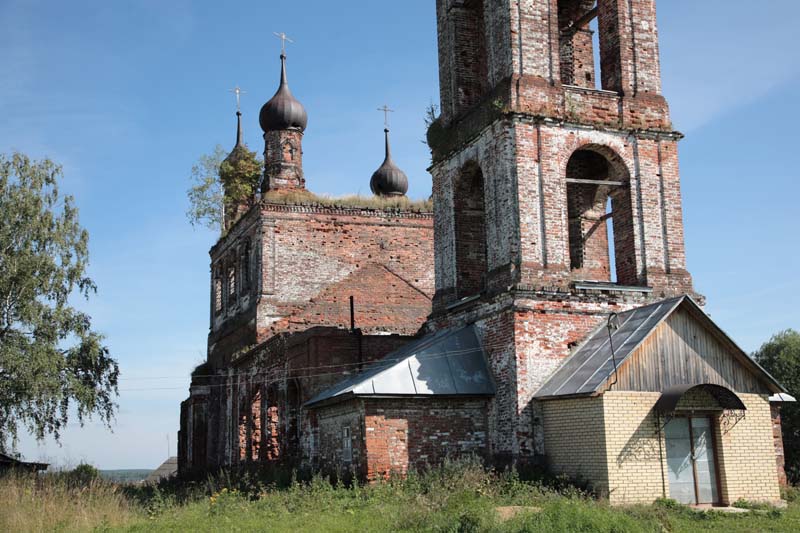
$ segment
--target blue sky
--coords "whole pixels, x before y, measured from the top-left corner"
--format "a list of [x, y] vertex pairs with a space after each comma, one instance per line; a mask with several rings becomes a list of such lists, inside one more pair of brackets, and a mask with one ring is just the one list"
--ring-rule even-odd
[[[235, 103], [229, 88], [242, 86], [245, 138], [253, 149], [261, 150], [257, 111], [277, 88], [280, 46], [272, 31], [284, 31], [297, 42], [289, 47], [289, 82], [310, 115], [303, 149], [307, 183], [316, 193], [369, 193], [369, 177], [382, 161], [382, 115], [375, 109], [387, 102], [397, 111], [392, 117], [394, 158], [409, 175], [411, 197], [426, 197], [431, 190], [423, 118], [427, 105], [438, 102], [434, 1], [377, 2], [373, 0], [324, 1], [320, 0], [215, 2], [182, 0], [57, 2], [0, 0], [0, 51], [5, 73], [0, 82], [0, 151], [20, 150], [34, 157], [47, 156], [65, 165], [64, 191], [74, 195], [91, 238], [91, 274], [99, 285], [99, 295], [84, 305], [122, 366], [120, 408], [113, 434], [96, 423], [69, 427], [60, 445], [23, 438], [19, 447], [26, 457], [70, 465], [85, 460], [104, 468], [155, 468], [175, 446], [180, 401], [186, 396], [190, 369], [204, 358], [208, 325], [208, 250], [216, 238], [212, 232], [192, 229], [184, 217], [189, 170], [197, 158], [220, 144], [231, 148], [235, 137]], [[708, 311], [746, 350], [753, 350], [781, 328], [800, 328], [800, 287], [796, 208], [800, 187], [796, 153], [800, 67], [792, 0], [771, 0], [757, 5], [745, 0], [661, 0], [659, 11], [664, 92], [671, 104], [674, 124], [688, 136], [680, 145], [689, 267], [699, 291], [708, 297]]]

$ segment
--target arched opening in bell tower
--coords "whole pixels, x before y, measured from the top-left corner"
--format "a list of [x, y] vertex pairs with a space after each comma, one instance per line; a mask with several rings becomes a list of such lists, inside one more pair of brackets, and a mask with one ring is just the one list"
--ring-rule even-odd
[[635, 255], [634, 221], [630, 193], [630, 177], [626, 166], [616, 153], [606, 147], [590, 145], [573, 152], [566, 169], [570, 265], [573, 279], [577, 281], [603, 282], [631, 286], [638, 285]]
[[483, 172], [477, 162], [471, 161], [462, 168], [455, 184], [454, 193], [455, 237], [456, 287], [458, 299], [481, 293], [485, 287], [487, 267], [486, 231]]
[[453, 22], [454, 54], [454, 80], [455, 114], [468, 109], [480, 101], [488, 89], [488, 66], [484, 14], [484, 0], [452, 0], [449, 12]]
[[599, 89], [620, 92], [620, 78], [622, 70], [617, 0], [558, 0], [558, 21], [560, 76], [562, 84], [591, 89]]

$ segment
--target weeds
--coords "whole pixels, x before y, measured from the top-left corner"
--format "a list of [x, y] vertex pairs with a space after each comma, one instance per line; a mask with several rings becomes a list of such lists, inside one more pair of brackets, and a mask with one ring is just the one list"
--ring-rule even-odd
[[181, 480], [164, 480], [156, 486], [118, 486], [99, 480], [61, 474], [41, 476], [13, 476], [0, 479], [0, 495], [6, 504], [0, 508], [0, 531], [268, 531], [294, 533], [301, 531], [418, 532], [603, 532], [613, 533], [721, 531], [728, 533], [751, 531], [796, 531], [800, 522], [800, 502], [793, 501], [786, 511], [761, 510], [739, 515], [697, 511], [669, 499], [659, 500], [655, 504], [619, 508], [594, 498], [590, 491], [536, 469], [495, 471], [485, 469], [478, 458], [445, 462], [441, 466], [363, 485], [353, 475], [325, 476], [304, 471], [239, 469], [220, 472], [211, 476], [197, 474]]

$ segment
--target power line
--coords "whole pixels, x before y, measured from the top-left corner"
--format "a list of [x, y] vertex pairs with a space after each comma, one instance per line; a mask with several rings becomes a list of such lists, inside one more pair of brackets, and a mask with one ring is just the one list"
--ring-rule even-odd
[[[230, 378], [238, 378], [243, 376], [251, 378], [247, 380], [249, 385], [258, 384], [271, 384], [290, 379], [308, 379], [335, 375], [342, 376], [356, 376], [360, 374], [353, 374], [348, 371], [343, 371], [307, 374], [303, 375], [289, 375], [285, 374], [271, 379], [251, 379], [255, 376], [268, 375], [270, 371], [262, 371], [254, 373], [241, 373], [229, 375], [209, 375], [205, 377]], [[422, 362], [438, 359], [450, 356], [460, 356], [483, 352], [481, 349], [472, 348], [442, 352], [425, 357]], [[370, 371], [381, 371], [390, 368], [400, 361], [408, 359], [410, 356], [379, 360], [367, 366]], [[134, 389], [121, 389], [120, 392], [139, 392], [152, 391], [183, 390], [185, 387], [143, 387]], [[338, 366], [352, 366], [364, 363], [353, 363], [337, 365], [325, 365], [289, 370], [293, 373], [302, 370], [314, 370], [322, 368]], [[214, 388], [230, 387], [235, 384], [233, 382], [224, 383], [203, 385], [203, 387]], [[279, 367], [273, 367], [269, 370], [274, 370]]]
[[[307, 370], [315, 370], [329, 368], [360, 366], [367, 366], [372, 367], [378, 364], [392, 364], [406, 359], [410, 356], [401, 356], [399, 357], [379, 359], [370, 363], [359, 362], [331, 364], [327, 365], [318, 365], [306, 367], [291, 368], [292, 373]], [[230, 374], [198, 374], [188, 376], [190, 378], [211, 378], [228, 377], [251, 376], [264, 374], [276, 369], [286, 363], [278, 363], [254, 373], [250, 372], [241, 372]], [[469, 349], [453, 350], [432, 354], [425, 359], [430, 359], [455, 355], [470, 354], [475, 352], [474, 348]], [[120, 381], [141, 381], [156, 380], [179, 379], [186, 379], [187, 376], [151, 376], [153, 377], [120, 378]]]

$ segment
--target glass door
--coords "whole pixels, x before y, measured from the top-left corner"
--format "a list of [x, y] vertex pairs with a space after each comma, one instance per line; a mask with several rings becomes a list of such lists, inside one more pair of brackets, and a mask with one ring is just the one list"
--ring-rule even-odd
[[684, 504], [712, 504], [718, 502], [717, 476], [713, 442], [713, 426], [709, 417], [678, 417], [671, 420], [665, 428], [668, 474], [670, 489], [670, 497]]
[[706, 417], [692, 418], [691, 419], [691, 427], [697, 491], [697, 504], [713, 504], [718, 502], [718, 493], [716, 469], [713, 441], [714, 442], [712, 423], [710, 419]]

